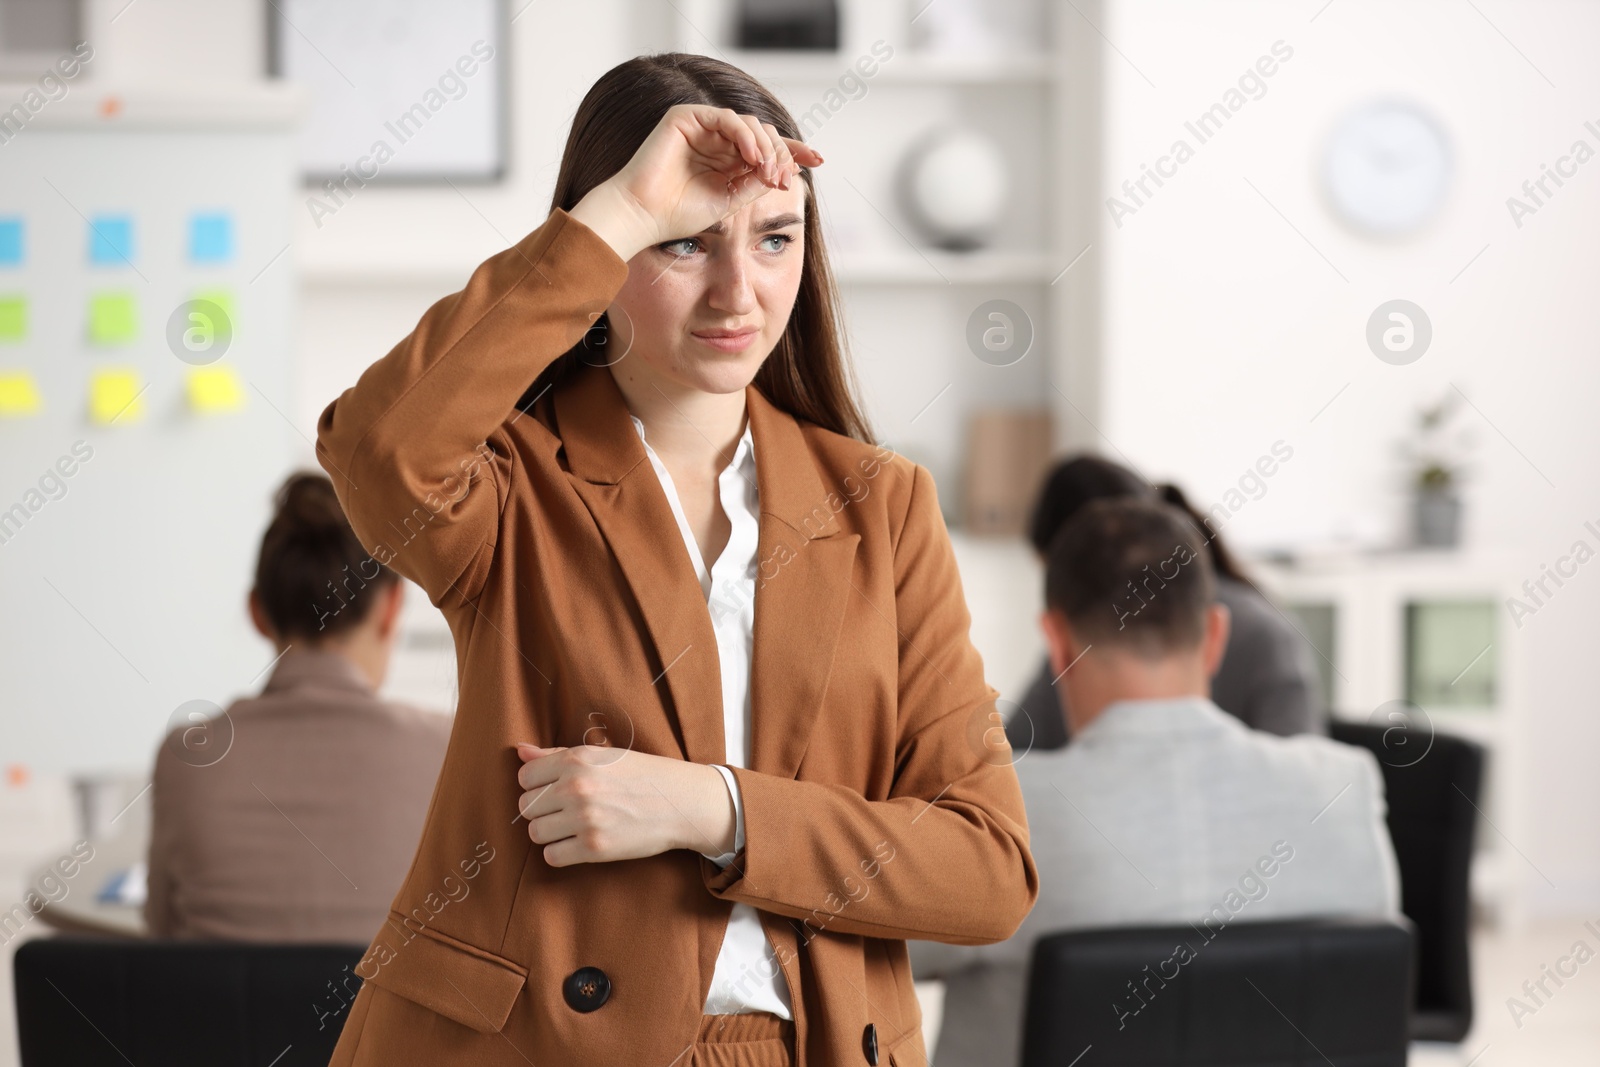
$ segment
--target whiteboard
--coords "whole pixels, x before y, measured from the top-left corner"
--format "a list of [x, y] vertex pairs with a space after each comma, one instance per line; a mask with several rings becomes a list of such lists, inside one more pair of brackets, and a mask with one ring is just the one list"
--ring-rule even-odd
[[[0, 174], [0, 299], [25, 308], [0, 337], [0, 375], [27, 377], [38, 397], [34, 411], [0, 417], [0, 511], [12, 515], [0, 548], [0, 731], [5, 762], [24, 762], [39, 771], [146, 770], [172, 716], [186, 702], [200, 698], [221, 705], [260, 689], [273, 650], [251, 629], [244, 605], [262, 532], [304, 432], [290, 423], [295, 274], [290, 213], [299, 206], [291, 108], [283, 89], [208, 93], [207, 99], [153, 98], [134, 92], [93, 97], [81, 89], [41, 110], [5, 147]], [[231, 341], [223, 354], [202, 366], [174, 351], [169, 326], [175, 311], [198, 294], [224, 294], [232, 309]], [[108, 373], [135, 375], [143, 391], [126, 417], [96, 422], [91, 401], [95, 382]], [[198, 411], [191, 388], [194, 372], [223, 368], [236, 377], [239, 392], [227, 410]], [[94, 338], [91, 308], [106, 293], [128, 297], [127, 331], [112, 340]], [[93, 221], [117, 255], [99, 254]]]
[[332, 177], [352, 193], [364, 182], [444, 180], [497, 180], [504, 171], [506, 69], [504, 8], [501, 0], [270, 0], [266, 8], [272, 74], [302, 85], [312, 95], [312, 113], [300, 132], [299, 161], [309, 184], [321, 184]]

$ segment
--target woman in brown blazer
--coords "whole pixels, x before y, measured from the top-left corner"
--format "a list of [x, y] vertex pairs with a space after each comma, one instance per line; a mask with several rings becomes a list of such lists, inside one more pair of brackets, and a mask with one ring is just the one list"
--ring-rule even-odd
[[[1039, 892], [1020, 792], [979, 654], [934, 483], [926, 469], [876, 444], [852, 394], [810, 168], [822, 162], [773, 95], [738, 69], [706, 57], [676, 54], [631, 59], [601, 77], [576, 112], [548, 219], [428, 310], [414, 330], [322, 412], [316, 447], [356, 531], [377, 559], [417, 582], [450, 621], [461, 678], [456, 720], [415, 860], [363, 964], [333, 1065], [810, 1065], [927, 1063], [904, 939], [987, 944], [1013, 934]], [[747, 742], [726, 751], [724, 698], [748, 704]], [[749, 558], [730, 579], [720, 562], [735, 548]], [[713, 594], [701, 560], [726, 579]]]

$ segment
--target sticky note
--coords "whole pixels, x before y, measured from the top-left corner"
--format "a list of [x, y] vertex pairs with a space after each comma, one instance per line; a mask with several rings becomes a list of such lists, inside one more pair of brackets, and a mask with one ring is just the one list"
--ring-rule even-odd
[[136, 421], [143, 415], [143, 403], [140, 395], [141, 389], [137, 372], [130, 369], [103, 369], [92, 373], [90, 389], [90, 415], [94, 422], [103, 424]]
[[25, 298], [18, 296], [0, 296], [0, 342], [19, 341], [27, 335], [27, 304]]
[[[230, 332], [235, 315], [234, 300], [230, 291], [218, 289], [194, 291], [193, 299], [208, 301], [215, 304], [220, 308], [227, 319]], [[219, 329], [222, 324], [213, 324]]]
[[91, 296], [89, 312], [89, 338], [96, 344], [124, 344], [132, 341], [137, 333], [137, 317], [134, 296], [130, 293], [99, 293]]
[[131, 218], [124, 215], [100, 215], [90, 219], [90, 262], [98, 265], [127, 266], [133, 262], [133, 227]]
[[195, 367], [189, 371], [187, 379], [187, 396], [191, 408], [197, 412], [208, 413], [235, 410], [243, 406], [244, 396], [237, 373], [231, 367], [224, 365]]
[[233, 255], [233, 229], [231, 216], [221, 213], [200, 213], [191, 216], [189, 234], [189, 254], [191, 261], [198, 263], [220, 263], [229, 261]]
[[0, 217], [0, 266], [16, 266], [22, 263], [24, 252], [22, 219], [13, 217]]
[[40, 397], [33, 376], [25, 371], [0, 371], [0, 417], [18, 417], [36, 412], [41, 406]]

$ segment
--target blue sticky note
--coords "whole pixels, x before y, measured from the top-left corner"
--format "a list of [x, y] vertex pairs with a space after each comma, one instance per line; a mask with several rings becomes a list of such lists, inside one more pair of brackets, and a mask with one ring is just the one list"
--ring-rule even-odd
[[131, 264], [133, 260], [133, 228], [131, 218], [121, 215], [101, 215], [90, 219], [90, 260], [92, 264], [123, 266]]
[[0, 266], [11, 266], [20, 265], [23, 259], [23, 224], [21, 218], [9, 217], [0, 217]]
[[191, 216], [189, 239], [191, 261], [199, 263], [215, 263], [226, 262], [233, 257], [233, 230], [231, 216], [221, 213], [202, 213]]

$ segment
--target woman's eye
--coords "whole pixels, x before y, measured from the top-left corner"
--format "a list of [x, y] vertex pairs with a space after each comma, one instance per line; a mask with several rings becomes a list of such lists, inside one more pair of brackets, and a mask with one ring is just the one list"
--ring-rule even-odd
[[[692, 254], [692, 250], [688, 251], [679, 251], [684, 245], [692, 245], [698, 248], [699, 242], [697, 238], [685, 238], [663, 244], [657, 247], [664, 252], [681, 258]], [[775, 253], [780, 252], [788, 245], [793, 243], [796, 239], [786, 234], [769, 234], [762, 241], [778, 241], [782, 243], [778, 248], [770, 250]]]

